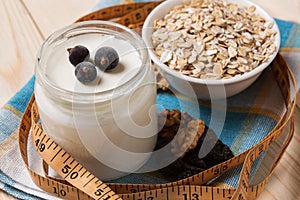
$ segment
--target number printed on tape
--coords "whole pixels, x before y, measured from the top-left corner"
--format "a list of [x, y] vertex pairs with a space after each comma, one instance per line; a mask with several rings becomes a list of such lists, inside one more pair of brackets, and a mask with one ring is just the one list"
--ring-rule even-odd
[[[234, 199], [243, 200], [248, 198], [253, 199], [264, 189], [265, 180], [255, 186], [249, 186], [249, 179], [251, 166], [255, 159], [265, 151], [268, 147], [281, 133], [281, 131], [289, 122], [291, 125], [290, 135], [292, 135], [293, 125], [291, 118], [292, 112], [295, 106], [295, 102], [291, 102], [289, 98], [287, 108], [290, 114], [281, 120], [282, 125], [277, 127], [277, 129], [270, 132], [268, 136], [258, 144], [247, 151], [227, 161], [186, 179], [166, 184], [151, 185], [147, 184], [105, 184], [87, 170], [62, 148], [46, 135], [41, 126], [38, 122], [39, 118], [39, 113], [35, 103], [34, 95], [33, 95], [25, 111], [20, 124], [19, 133], [19, 146], [22, 157], [30, 175], [35, 184], [45, 191], [55, 196], [67, 199], [78, 200], [96, 199], [103, 200], [198, 200], [202, 199], [211, 200], [223, 200]], [[106, 20], [110, 17], [129, 19], [126, 23], [135, 25], [132, 20], [143, 20], [152, 9], [161, 2], [155, 2], [153, 3], [138, 3], [116, 6], [103, 9], [90, 14], [78, 20], [81, 21], [92, 19]], [[29, 138], [29, 132], [32, 127], [32, 141], [35, 148], [46, 164], [56, 171], [65, 180], [59, 180], [48, 176], [47, 174], [43, 175], [37, 173], [28, 166], [27, 145]], [[238, 165], [244, 163], [237, 188], [222, 188], [202, 185]], [[295, 83], [293, 76], [287, 67], [275, 66], [280, 70], [287, 70], [286, 75], [291, 77], [293, 87]], [[279, 56], [277, 61], [282, 63], [283, 58]], [[289, 77], [280, 77], [289, 80]], [[148, 12], [146, 13], [137, 13], [139, 12]]]

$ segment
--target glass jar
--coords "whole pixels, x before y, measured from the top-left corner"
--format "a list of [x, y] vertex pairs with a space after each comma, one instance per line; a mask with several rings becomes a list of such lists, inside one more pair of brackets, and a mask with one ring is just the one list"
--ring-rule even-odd
[[[139, 35], [124, 26], [112, 22], [100, 21], [88, 21], [73, 24], [55, 32], [44, 42], [38, 55], [35, 71], [36, 80], [34, 90], [37, 106], [39, 110], [41, 123], [44, 130], [53, 140], [61, 146], [89, 171], [102, 180], [109, 180], [117, 178], [139, 169], [148, 159], [156, 144], [157, 136], [157, 116], [155, 104], [156, 98], [156, 92], [155, 75], [152, 69], [147, 49]], [[75, 67], [69, 63], [67, 49], [77, 45], [86, 45], [90, 51], [92, 60], [95, 50], [102, 46], [111, 46], [118, 51], [120, 58], [118, 69], [112, 71], [99, 73], [97, 82], [89, 85], [84, 85], [77, 80], [74, 74]]]

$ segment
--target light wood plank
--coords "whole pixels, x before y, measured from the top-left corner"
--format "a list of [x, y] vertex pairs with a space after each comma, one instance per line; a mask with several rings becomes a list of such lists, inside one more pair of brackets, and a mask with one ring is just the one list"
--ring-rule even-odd
[[60, 28], [70, 24], [77, 20], [80, 17], [90, 12], [94, 6], [99, 0], [84, 0], [86, 1], [78, 0], [63, 0], [65, 1], [57, 0], [50, 0], [52, 1], [44, 0], [23, 0], [25, 4], [35, 21], [38, 26], [41, 30], [44, 36], [46, 37], [54, 31]]
[[23, 5], [20, 1], [2, 0], [0, 3], [0, 18], [1, 16], [0, 25], [2, 34], [0, 34], [0, 45], [1, 43], [0, 54], [1, 61], [0, 68], [0, 78], [1, 92], [0, 105], [2, 105], [14, 94], [20, 89], [33, 74], [34, 65], [36, 57], [37, 51], [43, 40]]
[[17, 200], [17, 199], [11, 196], [5, 192], [1, 191], [0, 192], [0, 199], [3, 200]]
[[299, 12], [300, 14], [300, 1], [298, 0], [283, 0], [285, 1], [279, 0], [251, 0], [256, 3], [266, 10], [271, 16], [281, 19], [291, 21], [300, 23]]

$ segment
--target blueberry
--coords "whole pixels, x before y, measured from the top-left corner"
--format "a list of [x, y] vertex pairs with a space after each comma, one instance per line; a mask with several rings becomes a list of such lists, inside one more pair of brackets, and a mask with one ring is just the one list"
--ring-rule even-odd
[[102, 47], [97, 50], [95, 55], [94, 60], [96, 66], [103, 71], [106, 71], [114, 69], [118, 65], [119, 61], [119, 56], [117, 52], [114, 48], [106, 46], [107, 47]]
[[76, 66], [75, 71], [75, 75], [77, 79], [81, 82], [85, 84], [91, 82], [95, 79], [97, 75], [97, 71], [95, 65], [89, 62], [82, 62], [77, 65]]
[[89, 59], [90, 55], [89, 50], [85, 47], [81, 45], [78, 45], [72, 48], [68, 48], [67, 50], [69, 53], [69, 60], [71, 63], [71, 64], [75, 66], [80, 63], [84, 61], [87, 61]]

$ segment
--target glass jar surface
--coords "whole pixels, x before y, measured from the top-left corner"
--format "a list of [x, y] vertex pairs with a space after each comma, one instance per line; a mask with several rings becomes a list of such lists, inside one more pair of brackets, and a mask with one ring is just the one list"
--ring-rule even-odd
[[[38, 56], [35, 71], [36, 80], [34, 91], [43, 129], [51, 138], [73, 156], [77, 161], [102, 180], [111, 180], [135, 171], [141, 167], [149, 158], [156, 144], [157, 136], [157, 116], [155, 104], [156, 100], [156, 84], [155, 75], [152, 69], [148, 52], [140, 36], [131, 30], [121, 25], [112, 22], [102, 21], [88, 21], [73, 24], [57, 31], [48, 37], [42, 46]], [[96, 50], [104, 46], [113, 47], [119, 54], [119, 63], [116, 69], [105, 72], [97, 69], [98, 74], [96, 80], [88, 84], [84, 84], [77, 80], [75, 73], [75, 68], [69, 61], [67, 48], [72, 48], [77, 45], [83, 45], [89, 49], [90, 57], [89, 61], [93, 62]]]

